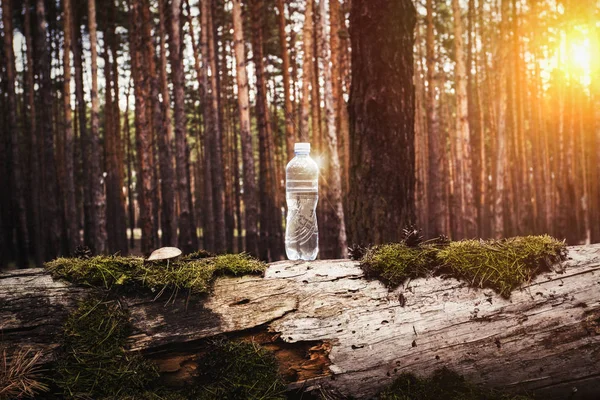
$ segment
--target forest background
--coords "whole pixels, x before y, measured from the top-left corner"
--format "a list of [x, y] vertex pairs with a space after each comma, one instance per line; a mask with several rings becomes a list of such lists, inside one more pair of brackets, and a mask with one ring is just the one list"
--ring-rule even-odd
[[[1, 0], [0, 93], [0, 268], [34, 266], [60, 255], [73, 254], [82, 242], [94, 253], [147, 254], [159, 246], [176, 245], [186, 251], [202, 248], [216, 252], [246, 251], [268, 261], [284, 257], [285, 199], [285, 165], [293, 155], [293, 142], [310, 141], [321, 168], [319, 214], [320, 258], [346, 257], [348, 245], [398, 241], [405, 224], [416, 223], [427, 238], [445, 234], [454, 239], [549, 233], [572, 244], [600, 242], [600, 77], [600, 2], [593, 0], [372, 0], [18, 0]], [[378, 7], [389, 12], [381, 21], [364, 19]], [[372, 84], [390, 88], [378, 95], [368, 91]]]

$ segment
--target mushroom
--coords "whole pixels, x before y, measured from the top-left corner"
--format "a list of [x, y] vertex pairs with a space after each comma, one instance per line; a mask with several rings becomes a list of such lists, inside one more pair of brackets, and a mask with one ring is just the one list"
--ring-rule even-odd
[[177, 257], [181, 255], [182, 251], [178, 248], [174, 247], [162, 247], [152, 252], [146, 261], [152, 261], [169, 260]]

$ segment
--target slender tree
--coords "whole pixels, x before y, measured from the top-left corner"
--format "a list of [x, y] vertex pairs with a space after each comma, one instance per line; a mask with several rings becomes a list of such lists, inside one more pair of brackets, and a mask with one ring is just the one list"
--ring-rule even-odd
[[299, 134], [300, 141], [307, 142], [309, 137], [308, 133], [310, 112], [310, 85], [312, 80], [313, 62], [313, 0], [307, 0], [305, 6], [303, 34], [303, 52], [302, 75], [301, 113], [300, 115]]
[[213, 6], [212, 1], [205, 1], [203, 4], [203, 18], [205, 14], [207, 19], [208, 45], [207, 52], [205, 55], [205, 59], [210, 68], [211, 73], [209, 79], [211, 94], [211, 104], [208, 105], [212, 115], [212, 126], [211, 173], [212, 177], [215, 225], [215, 251], [219, 253], [225, 253], [227, 244], [226, 233], [225, 202], [225, 183], [223, 161], [223, 141], [222, 118], [220, 113], [219, 100], [219, 90], [217, 62], [217, 55], [214, 37], [213, 20]]
[[34, 83], [35, 68], [33, 58], [33, 41], [31, 29], [32, 24], [31, 13], [31, 2], [26, 0], [24, 4], [25, 12], [24, 28], [26, 41], [26, 50], [27, 66], [26, 75], [28, 120], [31, 164], [30, 170], [32, 218], [31, 246], [36, 266], [41, 266], [44, 261], [44, 252], [45, 244], [43, 238], [41, 215], [41, 182], [40, 157], [38, 137], [36, 129], [37, 127], [37, 117], [35, 100]]
[[132, 1], [130, 10], [131, 26], [130, 36], [132, 56], [132, 74], [134, 78], [136, 123], [136, 147], [138, 159], [138, 201], [140, 210], [139, 221], [142, 233], [141, 250], [143, 254], [149, 254], [155, 247], [154, 237], [153, 198], [152, 184], [153, 170], [152, 134], [147, 108], [148, 79], [143, 70], [146, 63], [141, 32], [143, 28], [142, 22], [141, 3], [137, 1]]
[[294, 129], [294, 119], [290, 85], [290, 60], [287, 41], [286, 28], [286, 21], [284, 0], [277, 0], [276, 4], [278, 12], [279, 42], [280, 41], [282, 60], [284, 106], [285, 114], [285, 128], [287, 155], [288, 159], [292, 159], [294, 151], [293, 147], [296, 139]]
[[249, 88], [246, 67], [246, 59], [244, 45], [243, 23], [242, 19], [241, 0], [233, 0], [233, 7], [232, 12], [234, 35], [234, 47], [236, 63], [236, 79], [238, 95], [238, 104], [240, 127], [241, 149], [243, 164], [243, 179], [246, 235], [245, 238], [245, 249], [249, 254], [258, 255], [258, 235], [257, 231], [258, 213], [255, 174], [250, 118]]
[[350, 20], [353, 70], [350, 97], [351, 175], [349, 201], [349, 243], [380, 243], [400, 240], [402, 227], [415, 221], [415, 211], [413, 194], [415, 184], [414, 119], [413, 52], [416, 11], [411, 1], [407, 0], [391, 2], [384, 0], [354, 0], [351, 5]]
[[7, 107], [10, 156], [10, 169], [11, 173], [10, 178], [10, 187], [13, 194], [14, 201], [13, 208], [16, 211], [14, 217], [16, 229], [17, 261], [19, 266], [24, 268], [27, 264], [27, 256], [29, 245], [29, 239], [27, 229], [27, 221], [23, 182], [24, 178], [20, 151], [19, 128], [17, 124], [17, 102], [15, 90], [16, 77], [15, 60], [13, 45], [12, 5], [10, 0], [2, 0], [2, 17], [4, 32], [4, 52], [6, 65], [7, 91]]
[[433, 0], [427, 0], [426, 33], [427, 89], [425, 106], [428, 132], [428, 180], [429, 184], [427, 212], [428, 218], [428, 231], [430, 236], [435, 236], [449, 233], [445, 225], [446, 219], [446, 215], [444, 184], [444, 174], [443, 170], [445, 149], [444, 137], [439, 128], [437, 119], [436, 96], [436, 80], [435, 82], [436, 69], [433, 13], [434, 9]]
[[171, 67], [171, 79], [173, 83], [175, 132], [177, 184], [179, 219], [178, 217], [179, 236], [178, 243], [180, 248], [186, 252], [192, 251], [194, 238], [196, 234], [194, 222], [191, 217], [188, 174], [186, 170], [187, 163], [186, 150], [186, 124], [184, 88], [185, 87], [180, 30], [181, 0], [171, 0], [169, 42], [169, 52]]
[[341, 180], [342, 176], [338, 151], [338, 147], [337, 132], [335, 120], [335, 100], [333, 94], [331, 59], [327, 29], [329, 20], [326, 8], [326, 4], [325, 0], [320, 0], [319, 8], [320, 20], [322, 29], [321, 46], [325, 88], [325, 103], [327, 127], [326, 131], [327, 155], [329, 167], [329, 181], [327, 193], [329, 206], [333, 209], [329, 213], [327, 220], [331, 234], [335, 238], [332, 258], [343, 258], [347, 257], [347, 244], [344, 211], [342, 200], [342, 184]]

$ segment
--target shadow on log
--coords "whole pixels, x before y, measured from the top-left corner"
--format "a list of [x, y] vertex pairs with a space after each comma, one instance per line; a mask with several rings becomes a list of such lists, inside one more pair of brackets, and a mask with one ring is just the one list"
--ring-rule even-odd
[[[263, 277], [218, 278], [211, 295], [204, 298], [178, 299], [169, 304], [140, 297], [122, 299], [130, 314], [135, 331], [130, 338], [131, 351], [139, 350], [159, 365], [163, 381], [168, 385], [183, 386], [195, 376], [197, 358], [207, 349], [208, 341], [219, 335], [256, 341], [274, 352], [290, 389], [322, 387], [349, 396], [366, 399], [390, 384], [398, 374], [408, 371], [425, 377], [444, 366], [456, 371], [474, 383], [516, 391], [529, 391], [544, 399], [591, 399], [600, 397], [600, 245], [570, 247], [565, 273], [546, 272], [505, 299], [490, 290], [469, 288], [464, 282], [436, 277], [413, 280], [391, 292], [379, 282], [365, 279], [357, 261], [331, 260], [311, 262], [278, 262], [270, 265]], [[62, 324], [89, 290], [65, 282], [55, 281], [41, 269], [29, 269], [0, 274], [0, 344], [13, 348], [28, 347], [44, 351], [46, 362], [51, 361], [60, 339]]]

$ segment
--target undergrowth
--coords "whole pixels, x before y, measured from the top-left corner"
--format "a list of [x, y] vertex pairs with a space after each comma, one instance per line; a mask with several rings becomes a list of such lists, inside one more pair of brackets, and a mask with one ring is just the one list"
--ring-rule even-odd
[[238, 254], [214, 255], [203, 253], [194, 253], [176, 260], [153, 262], [148, 262], [139, 257], [98, 256], [87, 259], [75, 258], [59, 258], [45, 264], [46, 268], [54, 278], [61, 278], [77, 284], [108, 289], [116, 289], [120, 288], [157, 293], [162, 293], [166, 290], [188, 290], [193, 294], [200, 294], [209, 292], [212, 283], [217, 276], [226, 275], [236, 276], [250, 274], [262, 274], [266, 268], [266, 264], [253, 258], [246, 254]]
[[30, 398], [41, 392], [45, 392], [49, 389], [46, 383], [43, 381], [42, 370], [40, 366], [40, 360], [42, 357], [42, 352], [24, 348], [10, 351], [0, 343], [0, 400], [8, 400], [24, 398]]
[[73, 399], [126, 400], [201, 400], [218, 399], [279, 400], [284, 399], [285, 386], [279, 376], [277, 362], [273, 355], [256, 344], [220, 339], [210, 343], [207, 352], [199, 358], [198, 377], [195, 382], [184, 389], [176, 389], [160, 386], [158, 368], [140, 354], [127, 351], [127, 339], [132, 332], [127, 312], [123, 310], [118, 301], [91, 298], [82, 302], [77, 310], [65, 322], [62, 346], [56, 365], [53, 382], [62, 398]]
[[159, 375], [156, 367], [138, 354], [127, 352], [125, 348], [131, 329], [127, 314], [117, 301], [109, 301], [93, 298], [82, 302], [77, 310], [65, 322], [62, 348], [57, 362], [55, 382], [65, 398], [89, 399], [106, 398], [117, 398], [138, 393], [141, 389], [149, 385]]
[[410, 278], [422, 277], [435, 274], [447, 274], [466, 281], [471, 285], [477, 287], [489, 287], [506, 297], [510, 296], [511, 291], [528, 282], [539, 273], [550, 270], [552, 265], [565, 259], [567, 251], [564, 243], [546, 235], [536, 236], [517, 237], [501, 240], [465, 240], [453, 242], [445, 240], [422, 241], [413, 239], [391, 244], [379, 245], [353, 252], [360, 254], [360, 264], [367, 276], [378, 278], [389, 287], [394, 288]]
[[397, 378], [391, 386], [379, 394], [378, 400], [438, 400], [442, 399], [447, 400], [528, 400], [532, 398], [526, 396], [506, 394], [496, 390], [482, 388], [467, 381], [459, 374], [446, 368], [442, 368], [434, 372], [432, 376], [428, 378], [419, 378], [412, 374], [403, 374]]

